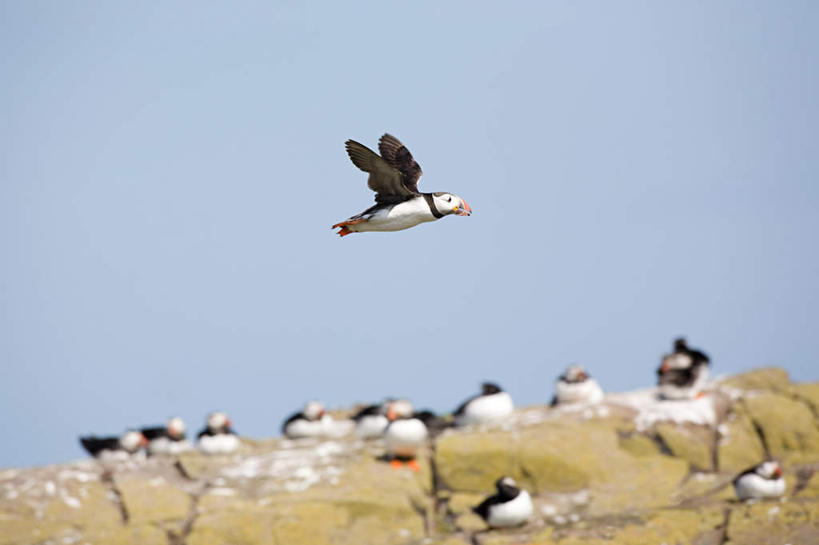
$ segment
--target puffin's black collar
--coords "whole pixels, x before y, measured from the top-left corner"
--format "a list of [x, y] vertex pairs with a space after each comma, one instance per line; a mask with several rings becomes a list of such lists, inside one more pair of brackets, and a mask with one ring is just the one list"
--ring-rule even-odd
[[433, 216], [437, 219], [442, 218], [444, 215], [438, 211], [434, 203], [432, 194], [425, 193], [423, 195], [428, 205]]

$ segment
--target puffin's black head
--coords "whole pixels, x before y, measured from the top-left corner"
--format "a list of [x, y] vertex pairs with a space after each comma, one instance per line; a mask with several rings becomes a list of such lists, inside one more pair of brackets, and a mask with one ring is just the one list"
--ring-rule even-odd
[[683, 352], [688, 351], [688, 348], [686, 339], [682, 337], [675, 339], [673, 344], [674, 348], [674, 352]]
[[493, 383], [486, 382], [482, 384], [482, 395], [490, 395], [500, 393], [502, 390], [498, 385]]
[[515, 498], [520, 492], [516, 482], [511, 477], [503, 476], [497, 480], [495, 484], [498, 494], [501, 498], [506, 500]]

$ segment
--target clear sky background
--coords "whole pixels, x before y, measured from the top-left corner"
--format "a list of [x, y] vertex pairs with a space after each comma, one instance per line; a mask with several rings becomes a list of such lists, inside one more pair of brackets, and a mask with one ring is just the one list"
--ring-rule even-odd
[[[0, 6], [0, 401], [0, 466], [43, 464], [81, 457], [78, 434], [113, 434], [180, 414], [195, 434], [209, 410], [225, 409], [245, 436], [277, 436], [282, 419], [313, 397], [336, 407], [406, 395], [420, 406], [449, 412], [486, 378], [499, 382], [521, 405], [549, 402], [555, 377], [570, 363], [583, 364], [609, 391], [651, 386], [659, 359], [679, 334], [711, 356], [715, 375], [769, 365], [783, 365], [796, 380], [819, 380], [819, 4], [815, 2], [378, 2], [142, 3], [1, 1]], [[369, 207], [373, 195], [343, 149], [348, 137], [373, 147], [385, 131], [406, 143], [424, 170], [421, 190], [459, 193], [475, 211], [471, 217], [449, 217], [402, 232], [335, 236], [329, 226]]]

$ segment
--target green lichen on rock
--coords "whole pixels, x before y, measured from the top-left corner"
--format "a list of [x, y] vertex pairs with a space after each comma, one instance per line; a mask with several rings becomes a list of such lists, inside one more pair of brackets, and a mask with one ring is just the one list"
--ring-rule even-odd
[[765, 458], [765, 449], [751, 419], [740, 404], [734, 410], [720, 428], [721, 432], [717, 445], [717, 461], [718, 467], [721, 471], [738, 472], [746, 469], [758, 463]]
[[660, 449], [656, 442], [644, 434], [634, 433], [633, 434], [623, 435], [620, 436], [618, 442], [619, 447], [634, 456], [655, 456], [660, 454]]
[[751, 418], [761, 433], [770, 455], [787, 463], [806, 463], [819, 461], [819, 429], [812, 411], [807, 405], [792, 398], [773, 393], [764, 392], [744, 398], [743, 402]]
[[785, 391], [789, 390], [791, 384], [787, 373], [784, 369], [776, 367], [768, 367], [754, 370], [731, 377], [720, 382], [720, 385], [747, 391], [758, 390]]
[[171, 484], [161, 477], [146, 479], [141, 475], [124, 475], [115, 478], [117, 486], [131, 522], [135, 524], [160, 523], [181, 523], [187, 518], [191, 508], [192, 497], [177, 486]]
[[713, 470], [713, 459], [711, 447], [714, 440], [713, 431], [703, 426], [687, 425], [679, 425], [667, 423], [659, 423], [656, 428], [657, 434], [675, 457], [688, 461], [694, 469], [705, 471]]
[[793, 391], [794, 395], [807, 403], [812, 409], [815, 415], [819, 415], [819, 383], [803, 383], [801, 384], [794, 385]]
[[478, 492], [490, 492], [494, 490], [494, 483], [501, 475], [508, 475], [517, 479], [521, 478], [517, 458], [518, 438], [511, 432], [479, 432], [475, 433], [448, 433], [438, 439], [436, 450], [436, 463], [438, 474], [444, 486], [454, 490]]
[[728, 545], [753, 545], [812, 544], [819, 543], [819, 503], [804, 503], [769, 501], [740, 506], [732, 510], [727, 531]]

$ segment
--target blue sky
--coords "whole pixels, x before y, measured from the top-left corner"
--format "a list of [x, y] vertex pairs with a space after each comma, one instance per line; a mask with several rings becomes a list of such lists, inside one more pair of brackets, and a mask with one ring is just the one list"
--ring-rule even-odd
[[[660, 356], [679, 334], [711, 355], [716, 375], [767, 365], [783, 365], [797, 380], [819, 380], [817, 320], [819, 301], [819, 4], [796, 2], [638, 2], [426, 3], [216, 3], [0, 2], [0, 249], [4, 258], [0, 273], [0, 428], [6, 433], [0, 466], [45, 464], [83, 456], [75, 438], [83, 433], [113, 434], [180, 414], [195, 432], [209, 410], [225, 409], [241, 434], [276, 436], [282, 419], [313, 397], [336, 407], [398, 394], [439, 411], [451, 410], [485, 379], [497, 380], [521, 405], [549, 402], [554, 378], [570, 363], [583, 364], [609, 391], [651, 386]], [[342, 143], [350, 137], [372, 147], [385, 131], [404, 141], [424, 169], [421, 190], [449, 191], [463, 196], [475, 212], [400, 232], [335, 236], [329, 226], [371, 205], [364, 175], [349, 162]]]

